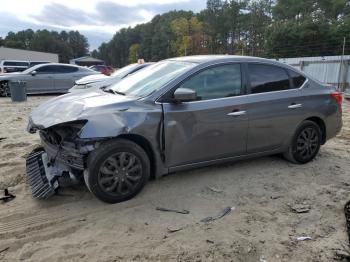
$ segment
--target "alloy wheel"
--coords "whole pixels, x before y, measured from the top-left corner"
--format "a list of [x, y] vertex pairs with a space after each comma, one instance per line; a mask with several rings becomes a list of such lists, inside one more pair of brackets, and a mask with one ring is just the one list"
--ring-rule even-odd
[[312, 158], [317, 151], [319, 146], [319, 136], [316, 130], [312, 127], [307, 127], [301, 131], [297, 139], [296, 152], [300, 158], [305, 159], [307, 159]]
[[119, 152], [107, 158], [103, 163], [100, 168], [98, 176], [98, 183], [101, 189], [107, 194], [116, 196], [125, 195], [132, 193], [142, 180], [142, 167], [140, 159], [135, 155], [131, 153], [127, 152]]

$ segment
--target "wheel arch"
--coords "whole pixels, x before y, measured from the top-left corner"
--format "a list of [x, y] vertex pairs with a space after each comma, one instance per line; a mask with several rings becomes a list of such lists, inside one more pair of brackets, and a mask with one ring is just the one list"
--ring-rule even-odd
[[156, 164], [155, 153], [150, 142], [144, 137], [140, 135], [134, 134], [123, 134], [116, 137], [117, 138], [125, 139], [133, 142], [140, 146], [146, 153], [149, 158], [151, 167], [151, 178], [153, 179], [155, 178], [156, 170]]
[[320, 127], [322, 134], [322, 139], [321, 144], [325, 144], [327, 135], [326, 126], [324, 120], [322, 118], [315, 116], [310, 117], [303, 120], [305, 121], [311, 121], [315, 123]]

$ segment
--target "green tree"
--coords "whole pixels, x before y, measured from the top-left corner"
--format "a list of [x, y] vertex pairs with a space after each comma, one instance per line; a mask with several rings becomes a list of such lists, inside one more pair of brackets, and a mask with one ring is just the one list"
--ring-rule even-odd
[[136, 43], [138, 44], [134, 44], [130, 46], [129, 51], [129, 56], [128, 61], [129, 63], [133, 63], [137, 62], [137, 60], [139, 57], [140, 44]]

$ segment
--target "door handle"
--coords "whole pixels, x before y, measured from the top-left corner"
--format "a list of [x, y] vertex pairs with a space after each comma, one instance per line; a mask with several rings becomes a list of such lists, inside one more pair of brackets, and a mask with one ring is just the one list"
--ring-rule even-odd
[[294, 103], [288, 106], [289, 109], [295, 109], [303, 107], [302, 106], [302, 104], [296, 104]]
[[246, 111], [233, 111], [233, 112], [226, 114], [229, 116], [241, 116], [246, 114]]

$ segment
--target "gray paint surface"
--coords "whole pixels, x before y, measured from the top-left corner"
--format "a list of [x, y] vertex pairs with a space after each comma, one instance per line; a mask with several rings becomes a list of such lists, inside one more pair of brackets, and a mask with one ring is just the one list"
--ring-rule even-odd
[[[155, 164], [155, 172], [157, 176], [174, 171], [237, 159], [283, 152], [287, 149], [294, 133], [298, 126], [302, 121], [311, 117], [316, 117], [325, 124], [327, 139], [333, 138], [342, 127], [341, 110], [336, 102], [329, 94], [335, 90], [324, 86], [310, 79], [299, 89], [294, 89], [257, 94], [250, 94], [250, 88], [249, 83], [246, 79], [248, 71], [244, 73], [243, 82], [245, 92], [241, 96], [201, 101], [174, 103], [167, 101], [178, 85], [197, 72], [210, 66], [231, 63], [260, 63], [273, 65], [294, 70], [290, 67], [277, 62], [256, 58], [228, 56], [195, 56], [175, 59], [179, 61], [187, 61], [198, 63], [195, 67], [167, 83], [160, 89], [146, 97], [138, 98], [113, 94], [97, 90], [76, 94], [70, 94], [55, 98], [38, 107], [31, 115], [28, 127], [29, 131], [34, 132], [38, 129], [55, 129], [56, 125], [70, 125], [70, 122], [78, 120], [88, 120], [79, 133], [79, 138], [84, 141], [96, 141], [118, 137], [127, 137], [134, 136], [144, 139], [151, 147]], [[246, 112], [242, 115], [228, 115], [238, 110]], [[295, 103], [302, 104], [302, 108], [288, 108]]]
[[[53, 93], [65, 93], [74, 85], [75, 81], [85, 76], [89, 75], [98, 74], [98, 73], [92, 70], [85, 68], [77, 66], [65, 64], [48, 63], [50, 64], [42, 64], [34, 66], [22, 72], [16, 73], [12, 73], [4, 74], [0, 75], [0, 83], [11, 81], [24, 81], [26, 84], [26, 89], [28, 94]], [[58, 72], [54, 73], [40, 73], [39, 70], [47, 66], [60, 67], [64, 66], [76, 69], [76, 72], [66, 73], [62, 73]], [[31, 73], [35, 71], [38, 72], [34, 75]]]

